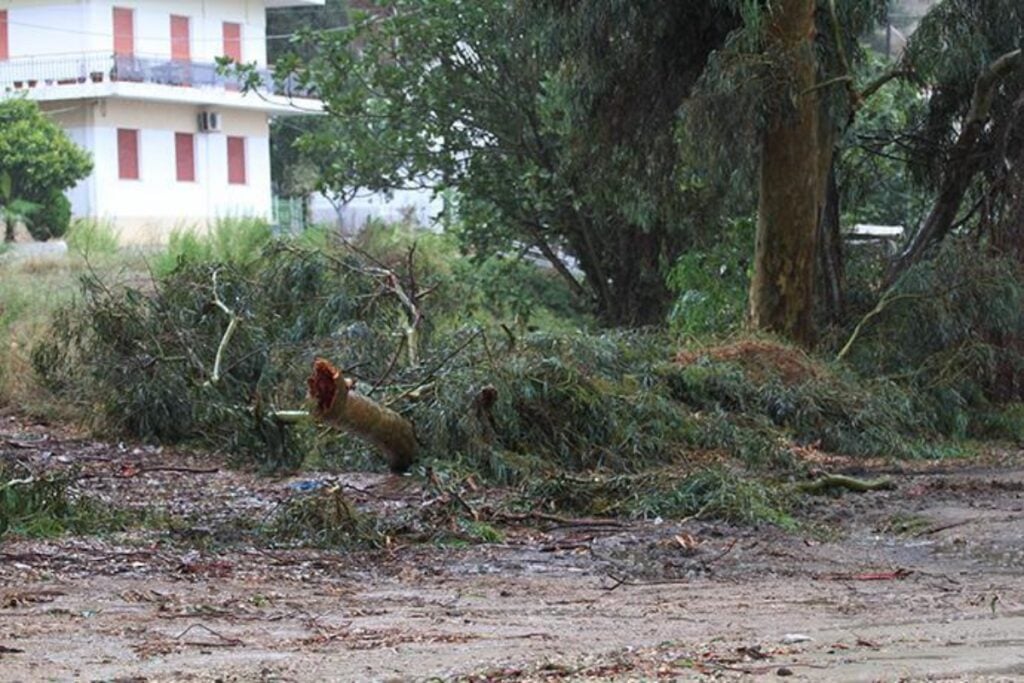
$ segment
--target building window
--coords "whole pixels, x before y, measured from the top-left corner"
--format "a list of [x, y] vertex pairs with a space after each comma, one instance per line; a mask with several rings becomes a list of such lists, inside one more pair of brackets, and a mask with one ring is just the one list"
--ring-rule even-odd
[[236, 62], [241, 63], [242, 59], [241, 31], [241, 24], [234, 22], [223, 22], [223, 54]]
[[246, 184], [246, 176], [245, 137], [227, 136], [228, 174], [228, 180], [229, 184]]
[[139, 142], [138, 129], [117, 129], [118, 162], [119, 178], [124, 179], [139, 179]]
[[170, 22], [171, 44], [171, 58], [174, 61], [187, 62], [191, 61], [190, 50], [190, 20], [188, 16], [170, 15]]
[[113, 7], [113, 28], [114, 50], [115, 55], [122, 56], [130, 56], [134, 54], [134, 10], [129, 8]]
[[7, 10], [0, 10], [0, 61], [9, 59], [8, 25], [8, 14]]
[[175, 133], [176, 173], [176, 177], [179, 182], [195, 182], [194, 146], [194, 135], [189, 133]]

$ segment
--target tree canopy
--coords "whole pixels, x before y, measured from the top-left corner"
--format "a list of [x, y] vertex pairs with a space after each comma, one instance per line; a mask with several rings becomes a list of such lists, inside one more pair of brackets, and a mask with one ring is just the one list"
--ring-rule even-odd
[[[61, 192], [73, 186], [92, 171], [92, 161], [88, 153], [77, 146], [62, 129], [43, 113], [35, 102], [20, 98], [11, 98], [0, 101], [0, 207], [9, 210], [18, 202], [25, 208], [21, 212], [31, 228], [49, 237], [49, 225], [34, 225], [33, 214], [39, 214], [40, 206], [66, 202]], [[13, 239], [13, 220], [7, 220], [6, 239]], [[49, 217], [50, 213], [44, 210], [41, 215]]]
[[[725, 217], [749, 215], [757, 198], [758, 247], [753, 255], [750, 314], [753, 325], [810, 344], [815, 337], [815, 296], [842, 301], [842, 217], [857, 214], [907, 222], [924, 213], [924, 224], [890, 268], [890, 282], [965, 220], [1000, 220], [992, 239], [1017, 243], [1020, 175], [1021, 7], [1013, 0], [947, 0], [936, 5], [921, 25], [902, 61], [892, 65], [871, 57], [863, 38], [886, 17], [886, 0], [712, 0], [696, 3], [613, 0], [597, 4], [568, 0], [390, 0], [359, 4], [372, 11], [353, 14], [345, 28], [300, 31], [283, 63], [326, 102], [327, 117], [296, 140], [295, 147], [313, 161], [319, 187], [343, 198], [358, 189], [386, 191], [413, 186], [450, 192], [455, 216], [448, 218], [470, 253], [487, 255], [536, 249], [608, 324], [661, 323], [672, 299], [664, 276], [685, 252], [713, 243]], [[897, 197], [872, 210], [848, 205], [879, 191]], [[865, 177], [864, 169], [883, 159], [898, 183]], [[966, 217], [959, 213], [966, 199], [975, 204]]]
[[[701, 71], [701, 65], [737, 23], [735, 15], [685, 3], [651, 3], [642, 31], [629, 22], [644, 15], [634, 3], [608, 3], [609, 15], [591, 15], [567, 32], [558, 8], [490, 0], [468, 3], [451, 0], [404, 0], [380, 4], [378, 11], [357, 18], [349, 30], [311, 33], [307, 40], [316, 47], [300, 72], [324, 98], [332, 125], [307, 136], [298, 144], [324, 160], [322, 186], [340, 193], [355, 188], [386, 191], [408, 186], [455, 190], [460, 223], [467, 248], [479, 254], [537, 248], [607, 322], [617, 324], [660, 323], [672, 298], [664, 283], [664, 272], [692, 239], [690, 196], [696, 187], [679, 163], [675, 140], [677, 107]], [[649, 68], [648, 41], [687, 47]], [[585, 59], [584, 44], [600, 62]]]

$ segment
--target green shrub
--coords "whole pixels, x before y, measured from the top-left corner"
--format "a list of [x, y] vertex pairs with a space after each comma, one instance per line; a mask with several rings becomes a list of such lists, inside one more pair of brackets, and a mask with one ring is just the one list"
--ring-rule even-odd
[[39, 476], [25, 476], [28, 472], [15, 473], [13, 466], [0, 462], [0, 540], [8, 533], [33, 537], [52, 537], [68, 532], [81, 534], [124, 529], [130, 520], [130, 515], [89, 498], [72, 496], [68, 489], [73, 479], [73, 473], [49, 473]]
[[680, 257], [668, 275], [668, 284], [676, 294], [676, 300], [669, 316], [669, 323], [672, 329], [680, 334], [703, 338], [709, 335], [726, 335], [740, 329], [745, 317], [750, 276], [749, 270], [754, 241], [755, 227], [753, 219], [741, 219], [728, 222], [716, 237], [716, 241], [704, 248], [692, 250]]
[[63, 193], [58, 191], [38, 203], [37, 208], [31, 213], [27, 222], [27, 228], [34, 239], [42, 241], [63, 237], [67, 232], [71, 223], [71, 203]]

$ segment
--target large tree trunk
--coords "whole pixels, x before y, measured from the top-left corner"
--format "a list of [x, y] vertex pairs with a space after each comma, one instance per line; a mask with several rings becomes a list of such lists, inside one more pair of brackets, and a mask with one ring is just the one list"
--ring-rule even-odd
[[815, 0], [782, 0], [773, 5], [769, 37], [776, 50], [786, 56], [795, 102], [794, 111], [780, 113], [766, 131], [762, 143], [758, 216], [754, 271], [750, 292], [750, 321], [755, 328], [780, 334], [804, 345], [814, 342], [813, 312], [817, 234], [824, 198], [824, 178], [831, 163], [831, 143], [823, 150], [821, 111], [816, 83], [815, 32]]
[[845, 294], [846, 284], [841, 237], [839, 195], [834, 162], [827, 175], [825, 200], [819, 224], [818, 241], [818, 297], [823, 317], [833, 324], [842, 320], [845, 308]]

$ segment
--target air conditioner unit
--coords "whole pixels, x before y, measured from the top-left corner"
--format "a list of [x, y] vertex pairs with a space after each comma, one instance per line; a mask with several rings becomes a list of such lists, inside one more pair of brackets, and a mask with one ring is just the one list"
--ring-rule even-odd
[[221, 130], [221, 114], [217, 112], [203, 111], [198, 113], [198, 128], [199, 132], [217, 132]]

